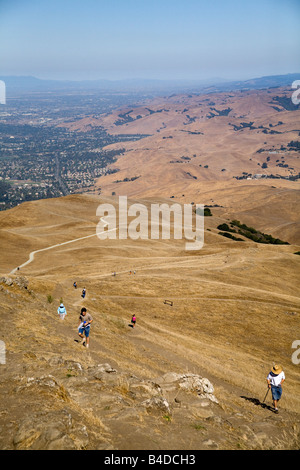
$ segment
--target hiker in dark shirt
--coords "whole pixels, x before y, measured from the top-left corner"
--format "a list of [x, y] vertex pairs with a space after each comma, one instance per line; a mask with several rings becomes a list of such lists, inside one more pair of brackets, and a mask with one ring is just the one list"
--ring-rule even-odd
[[80, 338], [82, 338], [82, 344], [86, 346], [86, 348], [89, 348], [89, 344], [90, 326], [93, 320], [92, 316], [88, 313], [87, 312], [87, 308], [83, 307], [80, 314], [79, 319], [78, 333]]

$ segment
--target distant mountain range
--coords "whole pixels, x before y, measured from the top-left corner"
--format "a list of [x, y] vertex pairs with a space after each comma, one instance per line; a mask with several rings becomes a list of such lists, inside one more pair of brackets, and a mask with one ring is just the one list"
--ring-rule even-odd
[[0, 76], [0, 80], [5, 81], [7, 95], [14, 93], [51, 91], [78, 90], [113, 92], [128, 92], [173, 93], [185, 92], [196, 93], [200, 91], [211, 92], [217, 92], [234, 90], [257, 89], [285, 86], [289, 86], [296, 80], [300, 80], [300, 73], [289, 73], [291, 74], [267, 76], [240, 81], [232, 81], [219, 78], [215, 78], [204, 80], [170, 80], [138, 79], [116, 80], [83, 80], [79, 81], [65, 80], [55, 80], [41, 79], [31, 76]]

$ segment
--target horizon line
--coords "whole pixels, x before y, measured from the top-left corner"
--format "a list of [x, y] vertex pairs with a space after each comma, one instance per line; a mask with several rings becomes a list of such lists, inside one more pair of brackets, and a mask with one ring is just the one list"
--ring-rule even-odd
[[287, 73], [279, 73], [268, 75], [259, 75], [253, 76], [246, 78], [226, 78], [222, 77], [196, 78], [153, 78], [137, 77], [114, 79], [116, 78], [84, 78], [80, 79], [68, 78], [42, 78], [35, 75], [0, 75], [1, 78], [30, 78], [43, 81], [68, 82], [91, 82], [102, 81], [111, 82], [134, 81], [146, 81], [169, 82], [206, 82], [214, 80], [222, 81], [226, 82], [239, 81], [243, 81], [252, 80], [260, 78], [272, 77], [276, 77], [300, 74], [300, 72], [289, 72]]

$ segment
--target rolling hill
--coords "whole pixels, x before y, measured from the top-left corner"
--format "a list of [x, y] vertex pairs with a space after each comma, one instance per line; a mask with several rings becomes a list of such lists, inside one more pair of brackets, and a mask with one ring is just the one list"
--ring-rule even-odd
[[[169, 449], [299, 449], [299, 366], [292, 361], [293, 344], [297, 337], [300, 309], [297, 289], [299, 282], [299, 244], [279, 245], [259, 244], [242, 236], [243, 241], [235, 241], [220, 235], [220, 224], [229, 223], [233, 216], [223, 207], [210, 207], [212, 216], [205, 218], [205, 245], [200, 251], [185, 251], [184, 240], [100, 240], [96, 235], [98, 204], [113, 203], [118, 211], [118, 198], [92, 195], [74, 195], [61, 198], [28, 202], [0, 214], [2, 250], [0, 288], [2, 323], [9, 317], [9, 330], [1, 328], [1, 340], [5, 346], [5, 364], [1, 363], [1, 428], [0, 448], [5, 449], [98, 449], [106, 450]], [[273, 413], [270, 395], [266, 398], [266, 377], [274, 361], [281, 363], [287, 375], [279, 414]], [[94, 318], [89, 349], [76, 342], [79, 312], [84, 305]], [[151, 202], [172, 203], [174, 199], [132, 198], [129, 203], [140, 202], [150, 208]], [[58, 320], [57, 308], [62, 299], [67, 309], [65, 321]], [[135, 329], [129, 326], [132, 313], [138, 317]], [[83, 286], [87, 289], [86, 299], [80, 298]], [[25, 265], [31, 252], [36, 251], [34, 257]], [[240, 209], [246, 207], [246, 202], [240, 201]], [[233, 196], [225, 191], [224, 200]]]
[[[218, 84], [208, 89], [147, 99], [110, 113], [59, 122], [59, 126], [82, 132], [101, 126], [110, 134], [143, 136], [137, 141], [122, 140], [106, 149], [124, 149], [110, 169], [115, 171], [96, 180], [94, 188], [88, 193], [28, 202], [0, 213], [0, 294], [2, 323], [0, 345], [1, 449], [140, 450], [206, 450], [300, 449], [299, 363], [298, 342], [300, 304], [298, 295], [300, 238], [298, 209], [299, 205], [299, 107], [291, 103], [291, 88], [278, 77], [271, 81], [265, 77], [248, 83]], [[123, 195], [128, 196], [128, 205], [141, 204], [150, 213], [153, 204], [204, 204], [209, 215], [204, 218], [204, 245], [201, 250], [185, 250], [185, 239], [175, 239], [173, 223], [170, 239], [151, 239], [149, 222], [148, 239], [120, 238], [121, 224], [101, 228], [116, 234], [115, 238], [101, 239], [97, 237], [97, 209], [100, 204], [114, 205], [118, 223], [119, 199]], [[282, 364], [286, 377], [278, 414], [274, 413], [271, 397], [267, 392], [266, 377], [274, 363]], [[89, 349], [78, 342], [79, 312], [84, 306], [93, 317]], [[58, 318], [57, 308], [63, 300], [68, 314], [63, 321]], [[135, 329], [130, 322], [133, 313], [137, 318]], [[81, 298], [82, 288], [87, 289], [87, 297]]]
[[[100, 118], [89, 118], [61, 124], [71, 129], [83, 131], [101, 125], [111, 134], [141, 134], [147, 136], [135, 142], [121, 142], [109, 147], [125, 149], [111, 168], [116, 172], [98, 178], [94, 191], [105, 196], [116, 195], [127, 195], [135, 198], [154, 197], [172, 198], [181, 202], [193, 202], [224, 206], [227, 212], [234, 214], [241, 213], [249, 224], [254, 217], [260, 229], [264, 227], [276, 232], [278, 226], [292, 242], [299, 242], [299, 227], [295, 209], [299, 201], [299, 175], [300, 169], [298, 144], [299, 140], [299, 109], [291, 101], [292, 89], [287, 87], [258, 90], [236, 91], [206, 94], [172, 95], [168, 97], [161, 97], [143, 104], [122, 109]], [[278, 224], [278, 218], [283, 220]]]

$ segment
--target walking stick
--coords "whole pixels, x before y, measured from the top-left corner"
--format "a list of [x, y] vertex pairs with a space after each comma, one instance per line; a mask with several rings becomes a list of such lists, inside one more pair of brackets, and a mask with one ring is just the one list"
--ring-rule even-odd
[[270, 389], [268, 386], [268, 389], [264, 399], [263, 402], [264, 403], [266, 399]]

